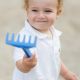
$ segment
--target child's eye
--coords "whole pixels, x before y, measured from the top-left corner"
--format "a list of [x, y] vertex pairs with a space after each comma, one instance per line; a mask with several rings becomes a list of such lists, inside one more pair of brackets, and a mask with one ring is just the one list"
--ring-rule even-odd
[[50, 10], [45, 10], [45, 12], [53, 12]]
[[31, 10], [34, 12], [38, 12], [38, 10]]

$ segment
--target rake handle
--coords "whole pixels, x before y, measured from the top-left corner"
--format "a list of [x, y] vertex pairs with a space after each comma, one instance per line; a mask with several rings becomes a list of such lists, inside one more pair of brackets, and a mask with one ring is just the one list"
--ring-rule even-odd
[[29, 49], [23, 48], [22, 48], [28, 58], [29, 58], [33, 55], [32, 54]]

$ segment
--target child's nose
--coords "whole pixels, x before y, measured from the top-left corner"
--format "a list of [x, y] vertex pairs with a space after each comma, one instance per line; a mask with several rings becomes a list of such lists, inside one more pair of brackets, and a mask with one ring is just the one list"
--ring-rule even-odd
[[38, 16], [40, 18], [45, 18], [45, 14], [42, 12], [40, 12]]

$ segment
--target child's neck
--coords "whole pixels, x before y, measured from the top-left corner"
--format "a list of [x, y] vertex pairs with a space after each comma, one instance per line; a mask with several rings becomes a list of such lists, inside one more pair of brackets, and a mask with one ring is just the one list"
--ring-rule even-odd
[[53, 37], [52, 33], [50, 29], [43, 31], [45, 30], [41, 31], [43, 30], [37, 30], [36, 28], [32, 27], [33, 28], [38, 31], [47, 35], [49, 37], [47, 38], [52, 38]]
[[52, 38], [53, 34], [52, 36], [52, 33], [50, 29], [44, 32], [41, 32], [47, 35], [49, 37], [47, 38]]

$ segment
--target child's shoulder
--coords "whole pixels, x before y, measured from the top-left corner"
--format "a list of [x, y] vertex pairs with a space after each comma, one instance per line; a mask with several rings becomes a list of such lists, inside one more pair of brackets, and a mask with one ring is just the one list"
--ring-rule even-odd
[[59, 37], [60, 35], [61, 37], [62, 32], [59, 30], [55, 28], [54, 27], [54, 31], [55, 35]]

